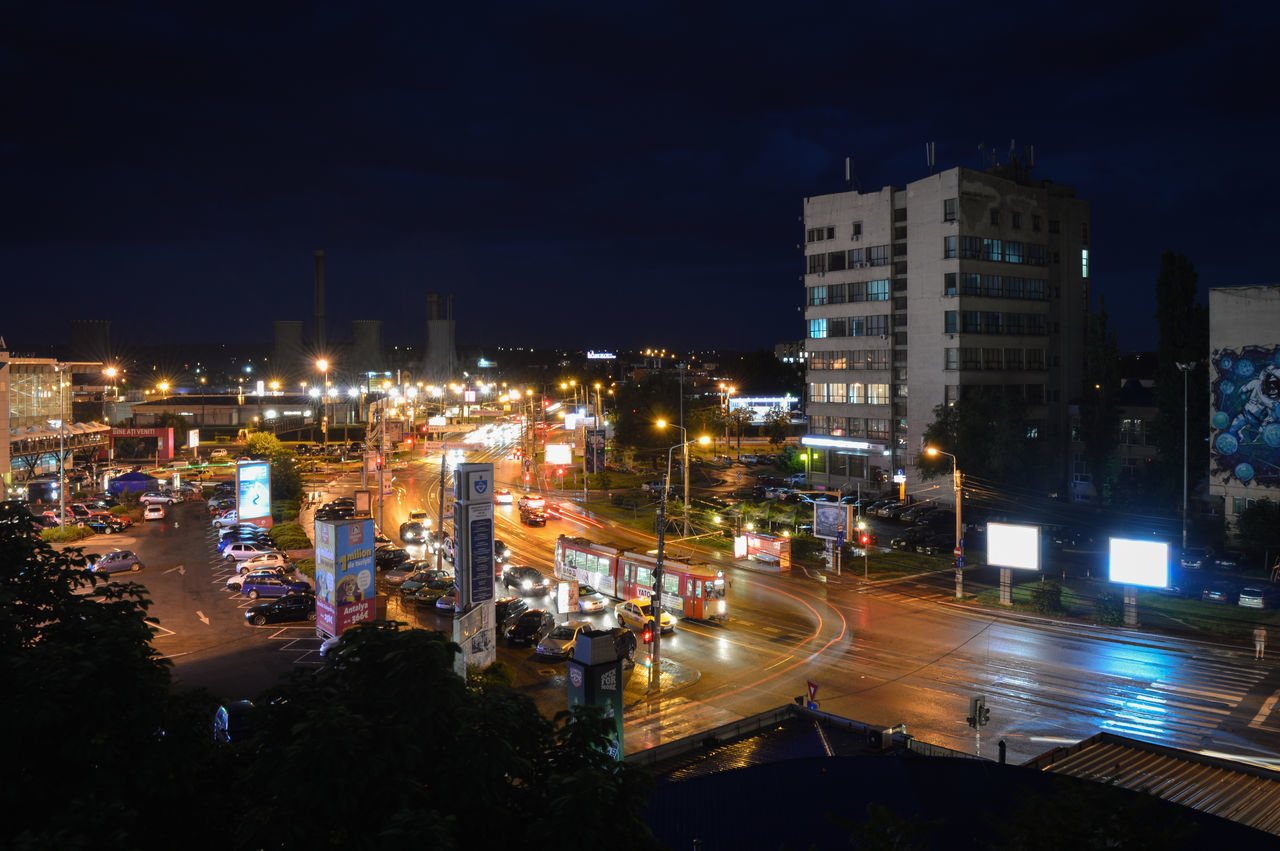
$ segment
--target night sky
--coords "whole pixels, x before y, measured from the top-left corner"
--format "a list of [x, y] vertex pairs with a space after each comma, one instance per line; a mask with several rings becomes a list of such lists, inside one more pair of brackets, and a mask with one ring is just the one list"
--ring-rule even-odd
[[21, 2], [7, 5], [0, 52], [5, 81], [0, 136], [0, 333], [12, 343], [63, 339], [66, 318], [111, 318], [113, 339], [270, 341], [272, 319], [311, 319], [314, 249], [325, 248], [331, 340], [349, 336], [349, 318], [383, 319], [386, 342], [422, 342], [428, 292], [454, 293], [459, 344], [754, 349], [802, 337], [802, 198], [843, 189], [843, 157], [850, 155], [865, 192], [926, 176], [924, 143], [935, 141], [938, 169], [979, 165], [978, 143], [1006, 158], [1010, 143], [1036, 146], [1036, 177], [1074, 186], [1092, 205], [1092, 271], [1125, 351], [1155, 347], [1154, 282], [1164, 249], [1186, 252], [1199, 269], [1201, 300], [1208, 287], [1277, 282], [1273, 259], [1263, 249], [1277, 234], [1277, 14], [1270, 5], [853, 3], [753, 4], [260, 3], [239, 4]]

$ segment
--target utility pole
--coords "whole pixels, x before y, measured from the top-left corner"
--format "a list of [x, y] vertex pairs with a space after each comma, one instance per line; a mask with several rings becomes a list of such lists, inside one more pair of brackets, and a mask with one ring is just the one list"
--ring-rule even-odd
[[652, 639], [651, 662], [649, 692], [660, 691], [660, 661], [662, 597], [667, 495], [669, 488], [670, 472], [664, 484], [657, 517], [657, 548], [656, 565], [654, 571], [654, 592], [652, 598], [652, 608], [654, 623]]
[[1187, 547], [1188, 480], [1188, 391], [1187, 382], [1189, 372], [1196, 366], [1196, 362], [1186, 363], [1176, 362], [1177, 369], [1182, 372], [1184, 381], [1184, 419], [1183, 442], [1183, 481], [1181, 529], [1182, 548], [1184, 552]]

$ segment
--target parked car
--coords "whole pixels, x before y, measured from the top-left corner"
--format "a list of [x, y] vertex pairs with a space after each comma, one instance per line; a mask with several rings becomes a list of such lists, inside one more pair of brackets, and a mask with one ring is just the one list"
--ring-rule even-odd
[[[654, 622], [652, 601], [648, 599], [635, 598], [618, 604], [615, 608], [615, 615], [620, 625], [628, 628], [641, 630], [647, 627], [652, 627]], [[668, 612], [664, 611], [660, 613], [661, 632], [665, 633], [675, 631], [675, 619]]]
[[242, 561], [269, 552], [278, 552], [272, 545], [248, 542], [236, 542], [228, 545], [223, 551], [223, 557], [230, 561]]
[[1275, 607], [1276, 595], [1274, 588], [1263, 586], [1249, 586], [1241, 589], [1238, 596], [1238, 606], [1260, 609], [1266, 609]]
[[90, 568], [93, 572], [105, 574], [128, 571], [137, 571], [145, 567], [138, 556], [131, 550], [118, 550], [103, 554], [97, 560], [93, 562]]
[[[452, 597], [457, 589], [453, 577], [442, 577], [427, 580], [415, 586], [413, 590], [407, 592], [401, 591], [404, 599], [418, 604], [431, 605], [437, 605], [441, 599], [446, 596]], [[453, 600], [447, 604], [447, 608], [452, 609], [454, 605]]]
[[225, 448], [214, 448], [210, 454], [210, 458], [223, 458], [227, 457], [228, 453]]
[[902, 512], [898, 517], [903, 521], [909, 523], [914, 523], [919, 520], [929, 513], [937, 510], [936, 504], [929, 502], [921, 502], [913, 505]]
[[543, 595], [549, 592], [551, 587], [551, 579], [534, 567], [518, 565], [509, 565], [502, 572], [502, 583], [505, 587], [517, 590], [523, 595]]
[[535, 648], [535, 654], [540, 657], [547, 658], [567, 659], [572, 656], [579, 636], [582, 631], [590, 627], [588, 621], [570, 621], [558, 625], [551, 629], [537, 644]]
[[1205, 586], [1202, 592], [1202, 598], [1204, 601], [1224, 603], [1229, 605], [1233, 605], [1237, 602], [1238, 594], [1233, 585], [1227, 582], [1215, 582]]
[[429, 567], [430, 562], [422, 561], [416, 561], [412, 563], [417, 569], [399, 585], [400, 594], [407, 596], [414, 593], [431, 582], [436, 580], [453, 581], [453, 575], [449, 571], [439, 570]]
[[434, 604], [437, 610], [451, 612], [457, 611], [457, 595], [455, 586], [451, 585], [449, 589], [436, 598]]
[[1212, 569], [1224, 572], [1236, 572], [1244, 569], [1247, 563], [1247, 558], [1245, 554], [1236, 550], [1224, 550], [1213, 555], [1210, 560]]
[[158, 492], [145, 492], [139, 499], [139, 503], [145, 505], [155, 504], [166, 505], [172, 504], [175, 500], [173, 496], [169, 494]]
[[164, 519], [166, 515], [164, 505], [159, 503], [153, 503], [148, 505], [144, 508], [143, 515], [143, 520], [160, 520]]
[[910, 506], [903, 504], [894, 504], [881, 509], [878, 513], [879, 517], [896, 520], [900, 518], [902, 514], [908, 510]]
[[83, 524], [97, 534], [111, 534], [123, 531], [124, 526], [118, 523], [100, 516], [94, 516], [83, 522]]
[[554, 617], [547, 611], [543, 609], [529, 609], [517, 617], [511, 625], [505, 630], [505, 637], [509, 643], [514, 644], [535, 645], [555, 627]]
[[250, 625], [259, 626], [274, 622], [316, 621], [316, 596], [310, 593], [296, 593], [283, 596], [252, 606], [245, 610], [245, 619]]
[[212, 524], [215, 528], [222, 528], [232, 526], [238, 524], [238, 513], [236, 509], [231, 509], [213, 519]]
[[262, 574], [258, 574], [246, 579], [241, 586], [241, 593], [253, 600], [262, 597], [281, 597], [289, 593], [306, 592], [312, 591], [307, 583], [293, 581], [284, 577]]
[[243, 573], [232, 574], [226, 581], [226, 587], [237, 592], [241, 591], [245, 582], [257, 578], [268, 576], [272, 576], [287, 580], [290, 574], [282, 568], [275, 567], [273, 568], [261, 568]]
[[275, 568], [283, 571], [292, 570], [292, 562], [286, 554], [278, 551], [272, 551], [253, 556], [238, 563], [237, 567], [240, 572], [246, 573], [265, 568]]
[[1207, 548], [1200, 547], [1184, 548], [1180, 558], [1180, 564], [1182, 568], [1196, 570], [1201, 569], [1207, 566], [1209, 559], [1209, 552]]

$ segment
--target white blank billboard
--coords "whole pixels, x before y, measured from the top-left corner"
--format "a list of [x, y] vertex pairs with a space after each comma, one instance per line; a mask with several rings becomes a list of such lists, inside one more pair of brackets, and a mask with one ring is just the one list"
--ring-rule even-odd
[[572, 446], [569, 444], [545, 444], [545, 463], [555, 465], [567, 465], [572, 464]]
[[987, 545], [987, 565], [1040, 571], [1040, 527], [1032, 525], [1018, 525], [989, 522], [986, 529]]
[[1161, 588], [1168, 586], [1168, 544], [1161, 542], [1110, 538], [1109, 577], [1111, 581], [1127, 585]]

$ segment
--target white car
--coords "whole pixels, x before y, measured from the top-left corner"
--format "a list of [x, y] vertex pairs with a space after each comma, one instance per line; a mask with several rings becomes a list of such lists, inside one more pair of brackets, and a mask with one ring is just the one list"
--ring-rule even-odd
[[586, 613], [592, 613], [605, 610], [607, 604], [605, 598], [599, 591], [588, 585], [580, 585], [578, 593], [578, 607], [581, 612]]
[[292, 569], [292, 564], [288, 556], [278, 551], [272, 551], [246, 558], [237, 565], [239, 571], [246, 573], [259, 569], [268, 568], [277, 568], [287, 571]]
[[[642, 629], [653, 626], [653, 608], [651, 600], [638, 598], [619, 603], [615, 609], [615, 614], [620, 625], [632, 629]], [[660, 617], [661, 629], [663, 633], [673, 632], [675, 628], [675, 620], [668, 612], [662, 611]]]
[[514, 501], [514, 497], [510, 490], [504, 489], [498, 489], [494, 491], [494, 503], [502, 505], [511, 505]]
[[258, 555], [274, 552], [279, 552], [272, 547], [249, 542], [229, 544], [224, 551], [224, 557], [230, 561], [243, 561]]
[[536, 644], [536, 656], [550, 658], [568, 658], [573, 655], [577, 640], [582, 631], [590, 627], [589, 623], [585, 621], [570, 621], [557, 626]]
[[238, 524], [238, 513], [236, 509], [231, 509], [216, 517], [212, 521], [212, 525], [218, 528], [222, 528]]
[[165, 518], [166, 514], [164, 506], [158, 503], [147, 504], [144, 510], [143, 517], [144, 520], [161, 520]]
[[210, 458], [223, 458], [227, 457], [228, 453], [226, 449], [222, 448], [218, 448], [213, 450], [210, 454]]

